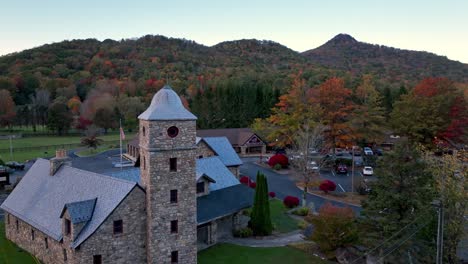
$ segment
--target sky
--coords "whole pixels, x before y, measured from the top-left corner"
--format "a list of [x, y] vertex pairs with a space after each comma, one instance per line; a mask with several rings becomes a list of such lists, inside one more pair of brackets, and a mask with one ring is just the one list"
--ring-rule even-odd
[[194, 40], [198, 43], [210, 46], [223, 41], [249, 38], [272, 40], [300, 52], [318, 47], [339, 33], [346, 33], [363, 42], [413, 50], [422, 50], [445, 56], [468, 64], [468, 0], [319, 0], [300, 1], [296, 0], [233, 0], [229, 1], [187, 0], [112, 0], [0, 0], [0, 55], [6, 54], [64, 40], [94, 38], [101, 40], [112, 39], [134, 38], [149, 34]]

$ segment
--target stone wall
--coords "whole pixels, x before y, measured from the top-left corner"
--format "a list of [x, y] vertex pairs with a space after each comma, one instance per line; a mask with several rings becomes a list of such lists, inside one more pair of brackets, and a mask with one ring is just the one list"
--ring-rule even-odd
[[200, 158], [202, 155], [201, 159], [202, 158], [210, 157], [215, 155], [214, 151], [203, 141], [200, 141], [197, 146], [198, 146], [198, 149], [197, 158]]
[[[5, 218], [5, 225], [6, 237], [13, 242], [26, 251], [37, 257], [42, 263], [54, 263], [58, 264], [67, 263], [72, 263], [73, 255], [73, 250], [68, 248], [66, 249], [67, 255], [67, 262], [64, 261], [64, 246], [62, 242], [57, 241], [13, 215], [6, 213]], [[32, 238], [32, 230], [34, 230], [34, 241]], [[16, 222], [18, 222], [18, 230], [17, 226]], [[47, 248], [46, 245], [46, 238], [47, 240]]]
[[[102, 255], [102, 259], [103, 263], [130, 263], [141, 264], [146, 263], [146, 227], [145, 198], [145, 194], [140, 188], [135, 188], [96, 231], [94, 234], [85, 241], [75, 250], [70, 248], [71, 238], [80, 226], [72, 225], [71, 235], [64, 237], [62, 242], [57, 241], [25, 222], [7, 213], [5, 224], [6, 237], [13, 242], [39, 259], [43, 263], [66, 264], [83, 264], [93, 263], [93, 255]], [[123, 220], [123, 234], [113, 235], [113, 220]], [[67, 260], [64, 259], [64, 250], [66, 250]], [[18, 220], [18, 231], [16, 228], [16, 220]], [[34, 230], [34, 241], [32, 238], [32, 230]], [[48, 249], [46, 246], [45, 238], [47, 238]], [[69, 217], [66, 213], [64, 217]]]
[[240, 179], [240, 166], [231, 166], [227, 167], [234, 176], [238, 179]]
[[[146, 230], [145, 193], [140, 188], [135, 187], [97, 230], [94, 234], [81, 244], [75, 255], [75, 264], [93, 263], [93, 255], [101, 255], [103, 263], [111, 263], [116, 264], [133, 263], [137, 264], [146, 263]], [[123, 220], [123, 234], [113, 234], [113, 222], [117, 220]]]
[[[147, 249], [148, 263], [171, 263], [171, 251], [178, 251], [178, 257], [179, 263], [185, 263], [189, 264], [197, 262], [196, 195], [196, 184], [195, 161], [197, 154], [195, 121], [150, 121], [140, 120], [140, 156], [144, 164], [140, 167], [141, 171], [142, 182], [146, 189], [147, 221]], [[176, 126], [179, 130], [178, 137], [170, 138], [166, 131], [171, 126]], [[178, 203], [170, 203], [170, 190], [178, 190]], [[177, 171], [170, 171], [169, 158], [177, 158]], [[178, 221], [178, 233], [171, 233], [171, 223], [174, 219]], [[145, 126], [145, 136], [142, 130]]]

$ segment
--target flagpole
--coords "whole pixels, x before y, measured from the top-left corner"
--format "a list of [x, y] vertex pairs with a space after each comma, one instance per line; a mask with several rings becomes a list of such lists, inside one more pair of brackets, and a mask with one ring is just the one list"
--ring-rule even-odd
[[122, 133], [123, 129], [122, 131], [121, 119], [119, 119], [120, 130], [119, 131], [120, 147], [120, 165], [121, 171], [123, 167], [122, 164]]

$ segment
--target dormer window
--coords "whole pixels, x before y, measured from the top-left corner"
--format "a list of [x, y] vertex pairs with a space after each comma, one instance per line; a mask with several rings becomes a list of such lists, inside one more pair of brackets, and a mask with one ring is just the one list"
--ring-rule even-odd
[[65, 235], [69, 235], [71, 232], [71, 221], [68, 219], [64, 219]]
[[202, 193], [206, 192], [205, 191], [205, 183], [203, 180], [202, 182], [198, 182], [196, 187], [197, 193], [197, 194]]

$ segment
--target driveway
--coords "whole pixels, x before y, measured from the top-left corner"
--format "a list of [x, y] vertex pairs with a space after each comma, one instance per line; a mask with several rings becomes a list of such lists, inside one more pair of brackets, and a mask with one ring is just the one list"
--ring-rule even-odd
[[[242, 175], [246, 175], [253, 179], [255, 179], [258, 170], [266, 176], [268, 180], [268, 185], [269, 191], [275, 192], [277, 197], [281, 199], [289, 195], [295, 196], [302, 199], [302, 191], [296, 185], [293, 179], [289, 175], [279, 174], [267, 168], [262, 167], [256, 164], [255, 161], [258, 161], [258, 158], [242, 158], [243, 164], [240, 169]], [[307, 196], [307, 202], [313, 202], [315, 206], [316, 210], [320, 207], [327, 202], [329, 202], [334, 205], [344, 207], [351, 207], [356, 213], [360, 213], [361, 209], [360, 207], [348, 205], [343, 203], [329, 200], [309, 194]], [[342, 177], [348, 177], [346, 176], [339, 176]]]

